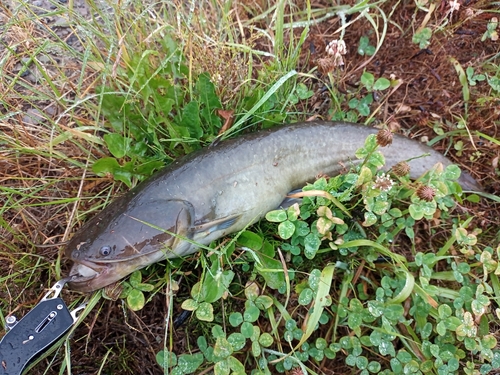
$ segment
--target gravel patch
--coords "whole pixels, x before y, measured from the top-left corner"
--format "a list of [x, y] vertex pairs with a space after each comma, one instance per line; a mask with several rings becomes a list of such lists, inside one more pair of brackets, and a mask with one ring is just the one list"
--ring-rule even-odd
[[[0, 119], [6, 119], [13, 124], [24, 126], [41, 124], [50, 121], [55, 121], [64, 108], [57, 108], [57, 103], [62, 97], [67, 98], [75, 97], [76, 93], [75, 89], [82, 77], [82, 56], [85, 51], [87, 35], [78, 27], [78, 22], [82, 22], [81, 18], [91, 21], [91, 9], [84, 0], [74, 0], [71, 11], [68, 0], [31, 0], [27, 1], [5, 0], [0, 3], [0, 71], [3, 77], [0, 81], [0, 88], [3, 93], [0, 98], [4, 104], [0, 109]], [[81, 19], [77, 22], [73, 21], [77, 17]]]

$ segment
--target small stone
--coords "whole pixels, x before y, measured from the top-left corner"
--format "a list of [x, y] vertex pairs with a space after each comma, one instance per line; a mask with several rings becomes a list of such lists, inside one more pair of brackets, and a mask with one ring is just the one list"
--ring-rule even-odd
[[34, 108], [31, 108], [27, 110], [25, 115], [23, 116], [22, 120], [24, 124], [32, 125], [36, 125], [40, 123], [46, 119], [43, 115], [39, 110]]
[[51, 60], [49, 56], [42, 54], [43, 55], [39, 55], [37, 58], [39, 62], [45, 64], [50, 62]]
[[27, 75], [22, 75], [23, 77], [24, 78], [31, 83], [36, 84], [34, 83], [38, 83], [39, 78], [37, 73], [33, 71], [29, 70]]
[[[21, 78], [25, 78], [29, 76], [31, 73], [32, 75], [31, 70], [27, 69], [23, 71], [20, 75]], [[19, 70], [20, 72], [20, 69]]]
[[54, 106], [50, 106], [44, 109], [45, 112], [48, 116], [53, 117], [56, 113], [57, 111], [55, 107]]

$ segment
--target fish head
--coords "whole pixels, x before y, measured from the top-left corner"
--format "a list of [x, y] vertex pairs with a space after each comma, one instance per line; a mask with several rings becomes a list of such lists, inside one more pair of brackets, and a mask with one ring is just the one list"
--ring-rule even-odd
[[192, 206], [188, 201], [178, 200], [161, 201], [153, 200], [136, 204], [125, 199], [120, 199], [114, 202], [93, 218], [76, 233], [68, 244], [65, 251], [66, 256], [74, 262], [70, 272], [71, 280], [69, 284], [70, 288], [83, 292], [89, 292], [99, 289], [115, 282], [135, 271], [166, 258], [184, 255], [191, 244], [187, 239], [191, 237], [192, 219], [194, 215]]

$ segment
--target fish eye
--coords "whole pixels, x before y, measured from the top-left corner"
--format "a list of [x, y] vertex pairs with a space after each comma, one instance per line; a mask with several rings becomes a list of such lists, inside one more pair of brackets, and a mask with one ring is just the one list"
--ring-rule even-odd
[[111, 247], [109, 246], [104, 246], [100, 248], [100, 254], [103, 256], [107, 256], [111, 254]]

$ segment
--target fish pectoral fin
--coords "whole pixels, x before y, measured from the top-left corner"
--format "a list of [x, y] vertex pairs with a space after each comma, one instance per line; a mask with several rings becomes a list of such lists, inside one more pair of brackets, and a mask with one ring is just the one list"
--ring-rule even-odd
[[193, 226], [194, 232], [198, 234], [202, 233], [206, 236], [216, 231], [224, 230], [230, 228], [242, 215], [234, 215], [232, 216], [226, 217], [218, 219], [198, 225]]
[[285, 198], [277, 208], [284, 209], [286, 209], [290, 207], [294, 204], [296, 203], [300, 204], [302, 202], [302, 198], [298, 197], [293, 197], [294, 194], [300, 193], [304, 190], [300, 189], [297, 189], [290, 191]]

